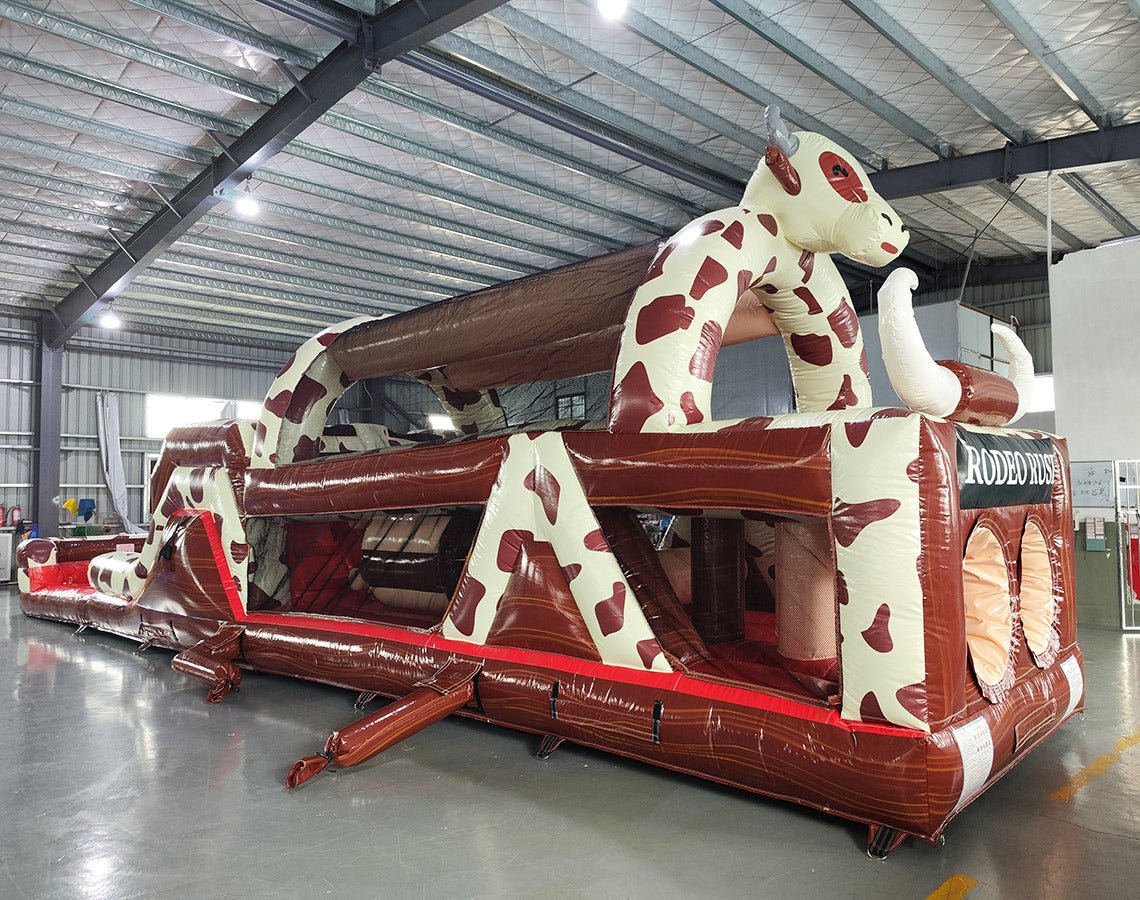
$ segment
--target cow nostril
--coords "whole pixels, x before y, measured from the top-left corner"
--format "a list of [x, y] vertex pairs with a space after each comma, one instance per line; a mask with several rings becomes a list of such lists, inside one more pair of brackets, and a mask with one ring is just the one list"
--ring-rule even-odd
[[882, 212], [881, 216], [888, 222], [888, 224], [893, 226], [893, 221], [891, 217], [887, 214]]

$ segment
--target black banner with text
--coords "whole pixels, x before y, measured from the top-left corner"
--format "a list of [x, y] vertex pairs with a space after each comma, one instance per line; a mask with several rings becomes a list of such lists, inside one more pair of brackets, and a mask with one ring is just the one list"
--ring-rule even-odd
[[1056, 458], [1052, 442], [1047, 439], [1032, 439], [994, 434], [980, 433], [957, 429], [957, 466], [961, 509], [968, 509], [1049, 503], [1056, 473]]

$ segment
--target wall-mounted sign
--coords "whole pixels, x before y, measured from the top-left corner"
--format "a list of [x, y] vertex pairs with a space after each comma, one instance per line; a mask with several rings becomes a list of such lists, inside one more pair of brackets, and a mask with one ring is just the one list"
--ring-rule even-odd
[[1074, 507], [1113, 508], [1115, 503], [1114, 466], [1110, 459], [1100, 461], [1073, 461], [1070, 466], [1073, 500]]

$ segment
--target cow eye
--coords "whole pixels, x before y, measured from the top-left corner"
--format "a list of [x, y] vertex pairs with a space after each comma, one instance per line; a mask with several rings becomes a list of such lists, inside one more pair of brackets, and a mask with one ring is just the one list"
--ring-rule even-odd
[[833, 151], [824, 151], [819, 158], [820, 168], [833, 190], [841, 197], [849, 202], [856, 203], [867, 202], [868, 194], [856, 169], [842, 157]]

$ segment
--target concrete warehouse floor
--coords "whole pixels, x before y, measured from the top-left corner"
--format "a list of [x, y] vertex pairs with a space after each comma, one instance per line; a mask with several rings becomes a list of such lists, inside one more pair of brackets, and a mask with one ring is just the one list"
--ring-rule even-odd
[[204, 685], [171, 671], [169, 652], [136, 653], [132, 642], [23, 617], [13, 588], [0, 588], [0, 807], [0, 897], [360, 897], [577, 896], [600, 897], [916, 897], [973, 886], [969, 897], [1135, 897], [1140, 873], [1140, 638], [1090, 627], [1080, 633], [1087, 664], [1088, 714], [1072, 721], [951, 824], [944, 847], [908, 842], [883, 863], [864, 856], [865, 828], [814, 812], [565, 744], [548, 762], [534, 759], [535, 737], [466, 721], [446, 720], [356, 769], [325, 773], [291, 793], [282, 778], [296, 758], [319, 751], [329, 731], [354, 719], [352, 693], [247, 672], [241, 692], [214, 706], [203, 703]]

